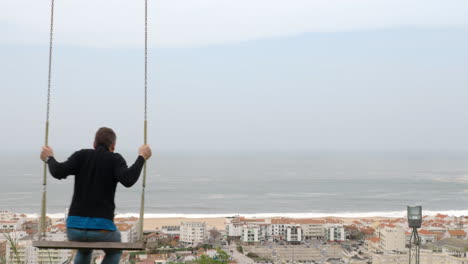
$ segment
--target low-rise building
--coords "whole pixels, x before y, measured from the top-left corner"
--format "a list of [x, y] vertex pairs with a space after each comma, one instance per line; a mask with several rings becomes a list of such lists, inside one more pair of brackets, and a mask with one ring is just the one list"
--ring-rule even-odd
[[324, 228], [324, 221], [322, 220], [308, 219], [300, 219], [295, 222], [301, 225], [303, 240], [322, 239], [324, 239], [325, 235]]
[[139, 255], [136, 255], [136, 257], [135, 264], [166, 264], [170, 262], [171, 256], [167, 254], [143, 254]]
[[180, 226], [176, 225], [172, 226], [163, 226], [161, 227], [161, 231], [166, 234], [173, 236], [179, 236], [180, 234]]
[[431, 232], [427, 230], [423, 229], [418, 232], [421, 240], [421, 244], [423, 244], [423, 245], [427, 243], [434, 243], [436, 240], [437, 242], [437, 233]]
[[449, 255], [460, 257], [468, 257], [468, 253], [466, 249], [468, 248], [468, 240], [459, 239], [455, 238], [447, 238], [435, 242], [429, 245], [433, 248]]
[[448, 238], [467, 239], [467, 233], [463, 230], [448, 230], [445, 237]]
[[12, 220], [2, 220], [4, 221], [0, 221], [0, 229], [1, 231], [5, 231], [20, 230], [22, 227], [23, 222]]

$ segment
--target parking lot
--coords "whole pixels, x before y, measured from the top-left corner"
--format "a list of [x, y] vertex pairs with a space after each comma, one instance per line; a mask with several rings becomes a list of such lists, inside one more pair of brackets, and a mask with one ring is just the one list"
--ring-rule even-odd
[[257, 246], [244, 246], [244, 251], [254, 253], [261, 257], [268, 258], [275, 262], [301, 262], [305, 263], [310, 262], [322, 263], [329, 258], [336, 258], [338, 259], [343, 257], [342, 249], [341, 246], [335, 245], [324, 245], [319, 243], [315, 243], [296, 245], [279, 245], [272, 243], [272, 244]]

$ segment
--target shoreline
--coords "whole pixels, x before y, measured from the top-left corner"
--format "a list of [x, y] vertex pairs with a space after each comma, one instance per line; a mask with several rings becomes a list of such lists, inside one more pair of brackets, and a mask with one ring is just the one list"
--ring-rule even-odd
[[[402, 217], [406, 218], [407, 214], [406, 210], [402, 210], [398, 211], [384, 211], [364, 212], [320, 213], [241, 213], [214, 213], [210, 214], [190, 213], [145, 213], [144, 218], [149, 219], [178, 218], [195, 219], [218, 218], [223, 218], [235, 216], [242, 216], [248, 218], [276, 218], [280, 217], [287, 218], [295, 218], [299, 219], [304, 218], [312, 218], [316, 219], [321, 218], [402, 218]], [[442, 210], [438, 211], [432, 210], [423, 210], [423, 216], [434, 216], [438, 214], [442, 214], [452, 216], [464, 216], [468, 215], [468, 209], [454, 210]], [[139, 217], [139, 213], [117, 213], [115, 217], [121, 218], [132, 217]], [[63, 213], [48, 213], [47, 216], [51, 218], [63, 218], [65, 214]], [[39, 213], [25, 213], [28, 218], [35, 218], [39, 217]], [[14, 212], [18, 214], [22, 213]]]

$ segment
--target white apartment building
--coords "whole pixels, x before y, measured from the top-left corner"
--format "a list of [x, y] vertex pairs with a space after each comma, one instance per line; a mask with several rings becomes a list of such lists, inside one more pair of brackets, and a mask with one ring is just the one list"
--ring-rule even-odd
[[137, 237], [137, 230], [136, 225], [132, 225], [127, 223], [117, 223], [116, 226], [119, 231], [120, 231], [121, 235], [121, 241], [125, 243], [129, 242], [130, 243], [135, 241]]
[[225, 223], [226, 233], [228, 237], [234, 237], [232, 238], [239, 237], [239, 239], [242, 235], [242, 224], [239, 220], [238, 221], [239, 217], [227, 217], [225, 221]]
[[272, 239], [277, 241], [281, 240], [285, 240], [287, 235], [286, 232], [287, 232], [287, 228], [291, 225], [291, 219], [286, 219], [282, 218], [278, 219], [272, 219], [271, 222], [269, 234], [270, 232]]
[[406, 243], [405, 231], [400, 227], [386, 227], [379, 229], [379, 239], [380, 237], [379, 247], [382, 252], [401, 251], [405, 251], [405, 241]]
[[293, 226], [288, 226], [286, 229], [286, 241], [292, 243], [297, 243], [301, 241], [302, 241], [302, 229], [300, 225], [291, 225]]
[[38, 249], [34, 247], [30, 246], [27, 248], [29, 249], [28, 256], [28, 264], [40, 264], [44, 263], [57, 264], [62, 264], [64, 263], [72, 257], [72, 250], [67, 250], [63, 249], [59, 250], [54, 250]]
[[260, 228], [260, 240], [262, 241], [266, 241], [271, 238], [270, 228], [270, 224], [268, 223], [260, 223], [262, 224], [258, 224]]
[[180, 231], [180, 241], [185, 244], [188, 245], [194, 245], [194, 246], [198, 244], [204, 243], [206, 236], [206, 223], [204, 222], [181, 222]]
[[7, 262], [7, 263], [16, 264], [28, 263], [28, 244], [32, 244], [32, 239], [31, 241], [23, 240], [14, 240], [13, 238], [12, 242], [15, 244], [16, 252], [14, 250], [9, 240], [6, 244], [5, 258]]
[[245, 227], [244, 225], [242, 232], [242, 236], [241, 238], [243, 243], [256, 243], [260, 241], [263, 238], [261, 233], [260, 226], [256, 225], [246, 225]]
[[341, 224], [329, 224], [325, 225], [325, 238], [329, 241], [345, 241], [345, 230], [343, 225]]
[[230, 217], [226, 218], [225, 223], [225, 227], [228, 240], [236, 240], [238, 239], [242, 241], [247, 242], [248, 241], [244, 241], [244, 229], [250, 226], [258, 226], [258, 237], [259, 241], [265, 240], [266, 238], [271, 236], [270, 233], [270, 223], [263, 219], [252, 218], [250, 219], [238, 216], [234, 217]]
[[62, 250], [42, 249], [40, 250], [32, 246], [33, 237], [26, 237], [16, 241], [17, 254], [13, 249], [9, 242], [7, 243], [6, 250], [6, 257], [7, 263], [18, 264], [39, 264], [44, 263], [57, 264], [61, 264], [65, 262], [70, 258], [71, 258], [72, 252], [71, 250]]

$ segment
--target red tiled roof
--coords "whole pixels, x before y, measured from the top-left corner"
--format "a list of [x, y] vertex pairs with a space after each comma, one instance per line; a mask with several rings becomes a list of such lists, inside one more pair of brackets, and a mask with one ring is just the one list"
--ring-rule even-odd
[[448, 230], [448, 231], [451, 237], [452, 236], [466, 236], [466, 232], [463, 230]]
[[382, 228], [388, 227], [389, 228], [395, 228], [396, 226], [392, 224], [380, 224], [379, 227]]
[[427, 230], [423, 229], [422, 228], [419, 232], [420, 235], [436, 235], [436, 234]]
[[373, 242], [371, 243], [376, 243], [380, 241], [380, 238], [378, 237], [372, 237], [365, 240], [367, 240]]
[[127, 231], [132, 227], [128, 224], [124, 223], [117, 223], [116, 225], [118, 229], [118, 230], [123, 231]]
[[448, 216], [449, 215], [437, 214], [436, 217], [439, 218], [447, 218]]
[[359, 229], [361, 230], [360, 231], [366, 234], [367, 235], [373, 234], [375, 231], [375, 229], [371, 227], [363, 227]]

